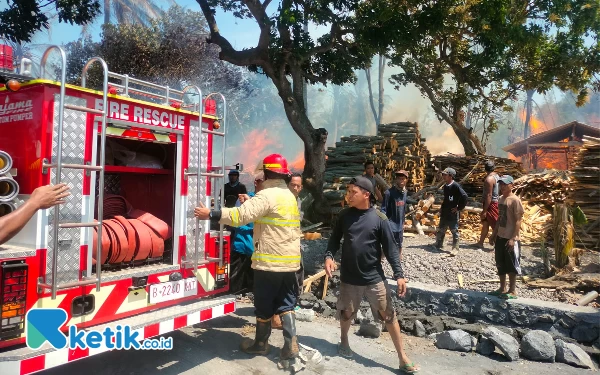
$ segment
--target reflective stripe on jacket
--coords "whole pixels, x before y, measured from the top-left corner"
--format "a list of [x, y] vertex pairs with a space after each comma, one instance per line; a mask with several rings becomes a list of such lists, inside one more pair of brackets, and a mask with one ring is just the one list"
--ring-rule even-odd
[[237, 227], [254, 222], [254, 252], [252, 256], [252, 269], [276, 272], [294, 272], [300, 269], [300, 240], [301, 236], [300, 225], [300, 218], [296, 198], [288, 188], [284, 180], [266, 180], [263, 184], [263, 189], [252, 198], [239, 207], [233, 208], [223, 208], [220, 223]]

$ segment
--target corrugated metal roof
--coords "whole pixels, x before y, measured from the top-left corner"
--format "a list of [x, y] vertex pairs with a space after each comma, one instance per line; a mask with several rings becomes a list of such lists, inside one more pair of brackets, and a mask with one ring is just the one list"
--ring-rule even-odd
[[596, 137], [600, 137], [600, 128], [595, 127], [575, 121], [574, 121], [555, 128], [533, 135], [528, 138], [506, 146], [501, 149], [512, 154], [515, 156], [521, 156], [527, 153], [527, 145], [545, 143], [558, 142], [568, 138], [573, 134], [580, 139], [585, 135]]

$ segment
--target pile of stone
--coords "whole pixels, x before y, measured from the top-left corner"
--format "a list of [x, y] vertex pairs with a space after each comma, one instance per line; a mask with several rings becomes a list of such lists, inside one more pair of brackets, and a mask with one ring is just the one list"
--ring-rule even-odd
[[582, 368], [595, 369], [595, 365], [588, 353], [576, 344], [566, 342], [560, 339], [554, 340], [549, 333], [539, 330], [530, 331], [523, 336], [520, 342], [513, 336], [495, 327], [487, 327], [478, 338], [461, 329], [442, 332], [431, 336], [435, 341], [436, 348], [465, 352], [475, 351], [482, 355], [489, 356], [498, 351], [510, 361], [518, 360], [521, 356], [532, 361], [549, 362], [559, 362]]

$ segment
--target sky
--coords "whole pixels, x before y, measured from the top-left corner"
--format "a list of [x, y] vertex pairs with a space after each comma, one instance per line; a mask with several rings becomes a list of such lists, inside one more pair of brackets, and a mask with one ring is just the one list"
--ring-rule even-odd
[[[249, 20], [243, 20], [237, 19], [228, 13], [218, 10], [216, 16], [219, 27], [223, 35], [228, 38], [234, 47], [239, 48], [248, 47], [255, 43], [258, 37], [258, 28], [255, 23]], [[51, 23], [51, 28], [48, 32], [44, 31], [39, 32], [35, 37], [34, 43], [45, 44], [64, 44], [72, 41], [78, 38], [81, 33], [81, 27], [56, 21]], [[103, 20], [102, 15], [100, 15], [90, 29], [91, 34], [94, 40], [100, 40], [101, 25]], [[198, 4], [195, 0], [177, 0], [176, 3], [184, 8], [199, 12], [200, 8]], [[158, 0], [157, 4], [163, 8], [168, 8], [170, 2], [163, 0]]]

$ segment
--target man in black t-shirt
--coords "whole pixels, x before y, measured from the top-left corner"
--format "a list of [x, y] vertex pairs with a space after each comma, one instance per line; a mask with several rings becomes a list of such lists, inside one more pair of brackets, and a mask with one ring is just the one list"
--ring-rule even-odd
[[406, 293], [406, 285], [401, 264], [392, 231], [386, 216], [372, 206], [375, 200], [373, 184], [362, 175], [352, 179], [348, 186], [347, 201], [350, 207], [341, 211], [328, 243], [325, 259], [325, 271], [330, 278], [336, 267], [334, 257], [340, 246], [340, 242], [343, 238], [341, 265], [341, 282], [337, 305], [341, 329], [341, 342], [338, 348], [339, 354], [346, 357], [352, 357], [348, 335], [351, 324], [356, 315], [363, 297], [369, 301], [374, 316], [384, 321], [397, 351], [400, 363], [400, 370], [406, 373], [415, 373], [419, 367], [411, 362], [404, 351], [399, 325], [395, 313], [391, 297], [391, 291], [386, 288], [385, 276], [381, 262], [382, 252], [386, 256], [394, 272], [394, 277], [397, 281], [397, 295], [403, 297]]
[[225, 184], [224, 192], [225, 198], [225, 202], [224, 206], [228, 208], [234, 208], [240, 194], [247, 194], [247, 190], [245, 185], [239, 182], [239, 170], [230, 170], [228, 174], [229, 182]]
[[456, 256], [459, 250], [459, 234], [458, 229], [459, 225], [460, 211], [464, 209], [467, 202], [468, 196], [462, 188], [454, 179], [456, 172], [453, 168], [446, 168], [442, 173], [444, 181], [444, 200], [441, 206], [439, 227], [436, 236], [436, 242], [434, 246], [437, 251], [442, 251], [446, 231], [450, 229], [453, 237], [452, 250], [451, 255]]

